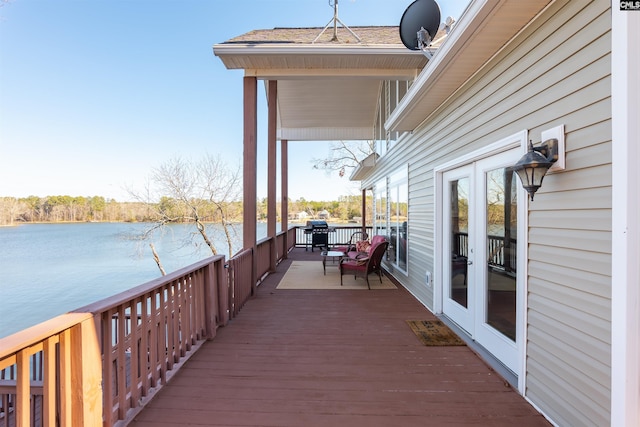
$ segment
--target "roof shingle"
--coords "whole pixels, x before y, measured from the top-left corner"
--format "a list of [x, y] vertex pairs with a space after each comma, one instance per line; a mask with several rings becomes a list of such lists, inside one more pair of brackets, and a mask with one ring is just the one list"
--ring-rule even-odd
[[337, 41], [333, 40], [333, 27], [328, 27], [323, 33], [323, 28], [318, 27], [306, 28], [281, 28], [254, 30], [226, 41], [222, 44], [312, 44], [315, 39], [322, 33], [321, 37], [314, 44], [350, 44], [373, 45], [402, 45], [399, 33], [399, 27], [395, 26], [374, 26], [348, 27], [360, 38], [360, 42], [351, 34], [347, 28], [340, 26], [337, 29]]

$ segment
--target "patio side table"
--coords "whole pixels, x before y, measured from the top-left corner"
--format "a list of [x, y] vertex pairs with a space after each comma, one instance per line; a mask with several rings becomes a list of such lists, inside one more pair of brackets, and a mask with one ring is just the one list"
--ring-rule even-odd
[[321, 252], [323, 269], [324, 275], [326, 275], [326, 270], [327, 258], [330, 258], [332, 260], [332, 264], [334, 264], [339, 267], [340, 262], [342, 258], [346, 256], [347, 255], [343, 252], [339, 251], [334, 251], [328, 250], [330, 251], [325, 251]]

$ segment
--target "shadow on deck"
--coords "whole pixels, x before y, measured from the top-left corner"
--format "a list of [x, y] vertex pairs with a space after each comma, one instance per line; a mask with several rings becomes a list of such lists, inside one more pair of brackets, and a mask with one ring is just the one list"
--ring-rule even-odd
[[466, 346], [431, 347], [423, 346], [404, 321], [410, 319], [433, 320], [433, 315], [402, 287], [394, 290], [280, 290], [275, 288], [293, 260], [318, 260], [318, 273], [322, 274], [320, 253], [295, 249], [265, 281], [235, 319], [189, 359], [176, 375], [135, 418], [130, 426], [196, 425], [219, 426], [437, 426], [445, 425], [544, 426], [551, 425], [494, 371]]

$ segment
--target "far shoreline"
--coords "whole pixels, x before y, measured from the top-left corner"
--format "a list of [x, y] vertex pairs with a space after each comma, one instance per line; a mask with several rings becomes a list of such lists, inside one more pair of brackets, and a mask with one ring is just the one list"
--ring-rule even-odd
[[[22, 225], [37, 224], [77, 224], [98, 223], [113, 224], [117, 223], [130, 224], [135, 224], [154, 223], [154, 221], [101, 221], [93, 220], [91, 221], [39, 221], [17, 222], [10, 224], [0, 224], [0, 228], [9, 228], [18, 227]], [[325, 220], [328, 224], [345, 224], [343, 225], [352, 224], [360, 224], [359, 222], [351, 220], [337, 219], [330, 218]], [[288, 221], [288, 224], [299, 225], [306, 225], [307, 220], [297, 220], [293, 221]], [[206, 224], [217, 224], [220, 222], [214, 221], [202, 221]], [[258, 220], [257, 223], [267, 223], [267, 220]], [[233, 221], [232, 224], [242, 224], [242, 221]], [[189, 222], [176, 223], [175, 224], [191, 224]], [[310, 222], [316, 219], [308, 219]]]

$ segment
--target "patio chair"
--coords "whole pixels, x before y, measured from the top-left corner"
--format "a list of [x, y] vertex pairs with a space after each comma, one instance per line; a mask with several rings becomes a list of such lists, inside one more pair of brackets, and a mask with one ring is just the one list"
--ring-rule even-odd
[[356, 247], [351, 249], [350, 251], [346, 252], [348, 258], [353, 259], [359, 259], [368, 257], [372, 252], [374, 247], [379, 243], [386, 241], [386, 237], [382, 235], [373, 236], [369, 245], [363, 245], [367, 247], [365, 251], [359, 248], [357, 243]]
[[346, 245], [337, 246], [333, 248], [333, 250], [345, 253], [355, 250], [356, 242], [359, 241], [368, 239], [368, 235], [366, 232], [358, 231], [351, 234], [349, 241]]
[[368, 289], [371, 289], [368, 277], [371, 273], [377, 273], [382, 284], [382, 273], [381, 264], [382, 258], [388, 247], [389, 242], [383, 241], [375, 244], [368, 257], [355, 259], [345, 258], [342, 259], [339, 266], [340, 272], [341, 287], [343, 284], [342, 276], [346, 274], [353, 274], [355, 278], [362, 277], [366, 279]]

